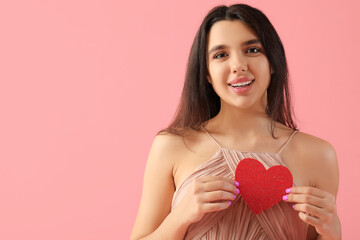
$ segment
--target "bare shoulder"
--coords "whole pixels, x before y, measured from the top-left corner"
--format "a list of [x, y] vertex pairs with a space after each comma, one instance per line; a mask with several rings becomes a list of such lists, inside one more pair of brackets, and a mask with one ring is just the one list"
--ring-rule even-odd
[[184, 141], [184, 137], [179, 135], [177, 135], [170, 133], [162, 133], [157, 135], [156, 135], [153, 141], [149, 155], [149, 157], [148, 161], [155, 161], [164, 166], [164, 165], [168, 167], [173, 167], [177, 161], [177, 157], [180, 153], [184, 151], [185, 144]]
[[[151, 152], [154, 154], [159, 154], [162, 156], [167, 156], [175, 151], [177, 151], [180, 147], [183, 141], [181, 136], [169, 133], [162, 133], [160, 134], [155, 136], [151, 148]], [[171, 162], [172, 162], [170, 158], [169, 160]]]
[[190, 128], [185, 130], [181, 136], [176, 135], [168, 133], [165, 135], [157, 136], [154, 143], [159, 146], [161, 152], [162, 158], [166, 158], [172, 165], [172, 175], [175, 187], [176, 188], [181, 185], [187, 177], [191, 175], [196, 167], [207, 161], [218, 149], [217, 145], [211, 142], [208, 136], [204, 132], [196, 130]]
[[153, 141], [149, 155], [148, 161], [147, 165], [152, 165], [152, 168], [166, 172], [169, 178], [176, 187], [181, 179], [182, 181], [184, 177], [188, 172], [186, 168], [190, 168], [189, 163], [197, 164], [194, 159], [194, 155], [196, 156], [198, 152], [198, 149], [196, 149], [196, 144], [203, 141], [199, 141], [199, 135], [196, 131], [192, 130], [187, 130], [181, 135], [177, 135], [170, 133], [162, 133], [156, 136]]
[[299, 132], [294, 136], [294, 140], [292, 145], [293, 151], [308, 159], [310, 159], [313, 164], [332, 165], [337, 162], [336, 153], [334, 147], [330, 143], [325, 140], [315, 136], [303, 132]]
[[315, 136], [302, 132], [297, 132], [294, 136], [287, 150], [288, 153], [291, 152], [291, 155], [304, 166], [310, 177], [310, 181], [314, 187], [318, 187], [331, 193], [335, 196], [337, 195], [339, 176], [338, 164], [336, 152], [334, 148], [330, 143], [325, 140]]

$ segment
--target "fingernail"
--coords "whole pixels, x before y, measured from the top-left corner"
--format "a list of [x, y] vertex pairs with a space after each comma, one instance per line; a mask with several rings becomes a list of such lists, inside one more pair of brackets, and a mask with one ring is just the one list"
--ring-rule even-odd
[[235, 181], [235, 185], [238, 186], [239, 186], [239, 182]]
[[289, 189], [286, 189], [286, 193], [290, 193], [291, 192], [291, 188], [287, 188]]
[[293, 204], [292, 206], [294, 209], [295, 205], [295, 204]]
[[230, 204], [228, 205], [231, 205], [231, 201], [227, 202]]
[[237, 187], [236, 189], [237, 195], [239, 193], [239, 189]]
[[288, 199], [287, 195], [284, 195], [282, 198], [283, 200], [287, 200]]
[[236, 195], [233, 195], [235, 200], [236, 196]]

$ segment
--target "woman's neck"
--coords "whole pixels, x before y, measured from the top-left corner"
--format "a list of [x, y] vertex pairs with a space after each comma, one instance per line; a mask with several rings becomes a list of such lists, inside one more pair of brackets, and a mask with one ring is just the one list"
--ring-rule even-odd
[[229, 136], [246, 137], [252, 136], [259, 135], [269, 134], [269, 126], [271, 120], [269, 116], [266, 114], [264, 109], [241, 109], [230, 107], [222, 107], [217, 115], [209, 121], [209, 126], [212, 130]]

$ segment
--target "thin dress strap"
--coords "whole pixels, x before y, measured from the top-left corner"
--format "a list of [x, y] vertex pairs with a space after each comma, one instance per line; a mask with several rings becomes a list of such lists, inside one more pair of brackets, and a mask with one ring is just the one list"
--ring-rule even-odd
[[213, 138], [213, 141], [220, 147], [218, 148], [223, 148], [221, 146], [209, 132], [201, 125], [201, 126], [204, 130], [210, 137], [212, 140]]
[[280, 154], [285, 147], [289, 142], [293, 136], [294, 136], [297, 131], [298, 133], [298, 130], [294, 130], [294, 132], [292, 134], [284, 144], [278, 152], [277, 154]]

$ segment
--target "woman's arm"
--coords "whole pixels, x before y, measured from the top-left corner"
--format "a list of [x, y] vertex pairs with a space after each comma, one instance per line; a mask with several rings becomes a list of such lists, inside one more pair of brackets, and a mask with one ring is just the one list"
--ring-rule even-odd
[[335, 151], [331, 145], [325, 141], [306, 134], [301, 134], [302, 137], [297, 139], [302, 150], [297, 159], [303, 163], [308, 171], [313, 187], [307, 187], [301, 186], [292, 188], [287, 200], [286, 201], [295, 203], [294, 209], [299, 212], [299, 217], [305, 222], [309, 224], [308, 239], [317, 239], [327, 239], [336, 240], [341, 239], [341, 226], [336, 207], [336, 199], [339, 182], [339, 174], [337, 158]]
[[170, 213], [172, 197], [175, 189], [172, 172], [174, 161], [171, 157], [171, 151], [175, 152], [169, 141], [173, 137], [166, 135], [157, 135], [154, 140], [149, 153], [144, 175], [142, 196], [137, 216], [130, 239], [183, 239], [188, 226], [181, 222], [182, 219], [176, 211]]
[[219, 176], [203, 176], [193, 180], [190, 184], [188, 190], [179, 204], [171, 211], [171, 202], [175, 190], [173, 176], [173, 167], [175, 162], [176, 154], [179, 150], [178, 138], [164, 135], [156, 137], [151, 148], [145, 172], [142, 197], [137, 218], [132, 232], [131, 239], [183, 239], [190, 224], [201, 220], [205, 213], [224, 210], [229, 207], [240, 191], [237, 189], [238, 183], [232, 179]]

